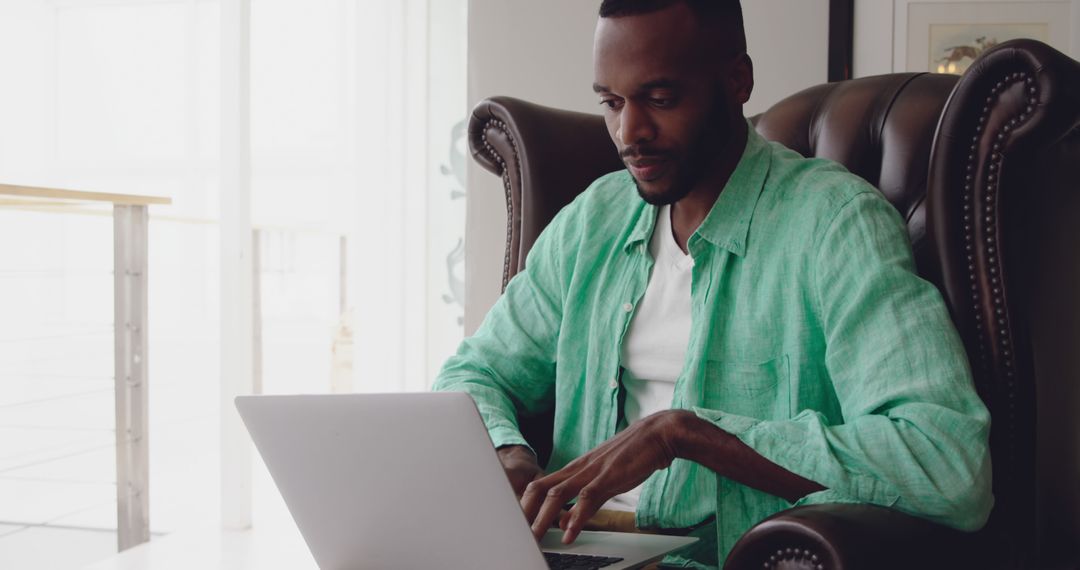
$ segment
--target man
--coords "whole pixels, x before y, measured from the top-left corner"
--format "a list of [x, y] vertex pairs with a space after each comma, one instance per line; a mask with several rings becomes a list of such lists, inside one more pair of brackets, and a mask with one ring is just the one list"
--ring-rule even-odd
[[[602, 177], [557, 216], [533, 246], [525, 270], [511, 282], [480, 328], [443, 367], [435, 389], [467, 391], [474, 397], [537, 537], [557, 522], [570, 542], [598, 511], [633, 511], [638, 529], [677, 529], [703, 537], [704, 546], [683, 554], [682, 566], [718, 566], [740, 535], [762, 518], [796, 504], [862, 502], [883, 505], [961, 529], [979, 529], [991, 508], [987, 411], [974, 392], [965, 355], [936, 288], [916, 276], [904, 226], [896, 211], [874, 188], [831, 162], [807, 159], [760, 138], [742, 115], [754, 83], [737, 0], [605, 0], [600, 9], [594, 46], [595, 84], [609, 132], [628, 169]], [[555, 407], [554, 447], [546, 476], [517, 429], [517, 418]]]

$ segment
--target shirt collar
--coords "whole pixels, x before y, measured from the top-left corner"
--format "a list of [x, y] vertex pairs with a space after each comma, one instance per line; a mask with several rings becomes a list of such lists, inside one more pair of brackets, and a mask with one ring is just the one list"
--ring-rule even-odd
[[[752, 124], [748, 122], [747, 142], [739, 162], [713, 206], [710, 212], [692, 237], [691, 242], [695, 241], [696, 236], [741, 257], [745, 255], [747, 238], [751, 219], [771, 165], [771, 154], [768, 142], [757, 133]], [[627, 249], [650, 238], [654, 228], [657, 208], [642, 201], [643, 209], [623, 248]]]

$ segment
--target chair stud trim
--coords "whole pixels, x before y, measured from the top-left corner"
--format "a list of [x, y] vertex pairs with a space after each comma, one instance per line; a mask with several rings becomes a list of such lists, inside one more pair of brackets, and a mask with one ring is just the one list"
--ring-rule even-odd
[[[1003, 149], [1016, 129], [1030, 119], [1039, 102], [1035, 79], [1027, 72], [1019, 71], [1009, 74], [992, 86], [976, 125], [965, 170], [963, 198], [965, 249], [971, 288], [971, 299], [977, 333], [980, 365], [984, 374], [991, 372], [987, 348], [997, 338], [1002, 350], [1004, 376], [1008, 402], [1007, 425], [1007, 454], [1009, 463], [1015, 463], [1017, 456], [1016, 379], [1014, 361], [1010, 352], [1010, 319], [1004, 303], [1004, 288], [999, 277], [1003, 272], [997, 240], [999, 225], [998, 219], [1002, 165], [1004, 160]], [[1000, 95], [1017, 84], [1023, 85], [1024, 103], [1019, 113], [1009, 118], [996, 132], [984, 139], [983, 134], [994, 106]], [[991, 150], [984, 174], [985, 182], [983, 196], [977, 196], [973, 174], [978, 170], [978, 146], [980, 140], [992, 140]], [[991, 284], [987, 293], [992, 307], [985, 326], [979, 283], [981, 277]], [[976, 239], [975, 230], [981, 221], [985, 237], [981, 242]], [[973, 203], [978, 198], [983, 202], [983, 217], [979, 221], [977, 206]], [[980, 253], [985, 263], [976, 264], [976, 250]]]
[[504, 121], [496, 119], [489, 119], [485, 122], [481, 137], [481, 142], [483, 150], [488, 157], [498, 164], [505, 194], [505, 200], [507, 211], [506, 236], [506, 243], [503, 268], [502, 287], [504, 291], [510, 279], [510, 272], [513, 231], [515, 216], [512, 183], [505, 160], [488, 141], [487, 134], [488, 129], [495, 129], [505, 136], [510, 143], [512, 149], [515, 165], [518, 169], [519, 180], [521, 176], [521, 164], [517, 141]]
[[821, 556], [809, 549], [788, 547], [786, 548], [778, 548], [762, 565], [762, 570], [776, 570], [781, 563], [789, 561], [794, 562], [809, 562], [815, 570], [823, 570], [827, 569], [823, 562], [825, 557]]

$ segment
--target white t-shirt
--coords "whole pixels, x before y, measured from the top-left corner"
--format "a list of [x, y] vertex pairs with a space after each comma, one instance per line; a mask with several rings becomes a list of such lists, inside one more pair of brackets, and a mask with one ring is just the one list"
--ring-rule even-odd
[[[622, 381], [625, 392], [624, 417], [627, 425], [657, 412], [671, 408], [676, 378], [682, 373], [691, 330], [691, 283], [693, 258], [681, 250], [676, 242], [672, 231], [670, 206], [663, 206], [659, 210], [649, 249], [654, 261], [646, 290], [632, 318], [621, 348]], [[602, 508], [610, 510], [636, 511], [641, 486], [608, 501]]]

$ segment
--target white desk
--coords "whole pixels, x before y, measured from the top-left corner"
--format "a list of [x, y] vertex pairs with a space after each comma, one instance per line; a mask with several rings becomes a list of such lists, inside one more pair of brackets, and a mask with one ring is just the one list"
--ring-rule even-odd
[[212, 524], [201, 530], [182, 531], [150, 541], [84, 568], [90, 570], [252, 570], [279, 569], [316, 570], [317, 566], [301, 536], [291, 520], [264, 523], [246, 531], [225, 531]]

